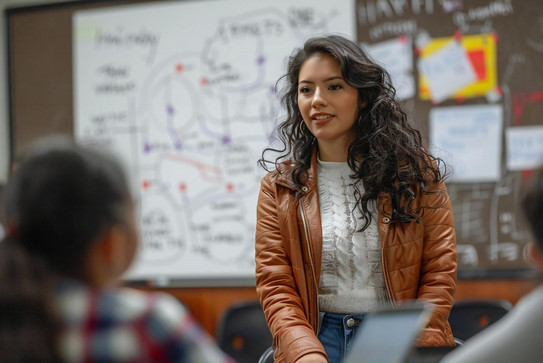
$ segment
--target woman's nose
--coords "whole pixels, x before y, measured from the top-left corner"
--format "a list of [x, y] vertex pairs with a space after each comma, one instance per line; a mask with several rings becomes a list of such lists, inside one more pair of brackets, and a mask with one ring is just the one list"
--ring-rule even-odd
[[323, 93], [320, 88], [316, 88], [312, 99], [312, 104], [311, 104], [313, 108], [318, 108], [326, 105], [326, 100]]

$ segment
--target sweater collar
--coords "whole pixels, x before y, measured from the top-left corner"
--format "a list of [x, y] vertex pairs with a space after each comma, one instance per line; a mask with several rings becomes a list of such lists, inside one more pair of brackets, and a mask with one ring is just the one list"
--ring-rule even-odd
[[[308, 169], [306, 174], [302, 177], [303, 187], [308, 188], [304, 191], [303, 189], [304, 195], [318, 188], [317, 165], [317, 147], [315, 146], [312, 153], [310, 168]], [[292, 181], [291, 175], [293, 170], [291, 161], [286, 161], [281, 163], [276, 171], [276, 183], [285, 187], [287, 187], [293, 190], [297, 190], [296, 186]], [[377, 201], [379, 214], [389, 217], [392, 215], [391, 197], [383, 191], [378, 196]]]

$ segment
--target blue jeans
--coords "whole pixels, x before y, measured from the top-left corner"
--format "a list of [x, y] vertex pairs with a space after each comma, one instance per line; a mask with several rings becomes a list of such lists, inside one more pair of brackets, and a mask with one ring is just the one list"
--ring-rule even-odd
[[346, 355], [349, 351], [354, 337], [355, 337], [357, 330], [364, 318], [364, 315], [335, 314], [331, 313], [321, 313], [321, 324], [318, 336], [318, 338], [323, 345], [328, 357], [330, 363], [341, 363]]

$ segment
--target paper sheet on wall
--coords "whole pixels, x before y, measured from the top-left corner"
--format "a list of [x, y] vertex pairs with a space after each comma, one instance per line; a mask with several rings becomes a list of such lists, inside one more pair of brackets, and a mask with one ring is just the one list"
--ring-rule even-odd
[[[416, 39], [416, 43], [420, 50], [420, 60], [427, 59], [453, 42], [461, 45], [464, 50], [456, 55], [465, 66], [466, 58], [471, 65], [476, 78], [474, 82], [469, 82], [472, 77], [464, 77], [464, 83], [467, 84], [450, 94], [445, 98], [469, 98], [486, 96], [489, 102], [496, 102], [501, 97], [499, 89], [497, 87], [497, 38], [495, 34], [490, 33], [463, 35], [459, 38], [451, 37], [436, 38], [432, 39], [425, 33], [420, 33]], [[425, 76], [424, 72], [419, 72], [418, 84], [419, 90], [419, 97], [423, 100], [428, 100], [432, 98], [428, 81]], [[444, 87], [448, 87], [445, 83]]]
[[398, 100], [404, 100], [414, 97], [415, 93], [415, 81], [413, 73], [413, 69], [412, 41], [410, 37], [402, 36], [397, 38], [382, 42], [369, 45], [365, 45], [372, 57], [390, 73], [393, 85], [396, 88]]
[[437, 51], [419, 60], [419, 70], [423, 75], [427, 81], [429, 87], [430, 97], [434, 103], [439, 103], [446, 99], [457, 91], [470, 84], [476, 81], [477, 78], [469, 59], [461, 43], [451, 40], [448, 44]]
[[542, 164], [543, 160], [543, 126], [538, 125], [536, 126], [527, 126], [511, 127], [506, 129], [506, 143], [507, 165], [507, 169], [513, 171], [517, 171], [535, 169], [539, 168]]
[[294, 3], [287, 0], [268, 0], [260, 1], [230, 0], [226, 1], [192, 1], [151, 3], [77, 12], [73, 21], [74, 46], [75, 134], [83, 142], [98, 144], [115, 151], [123, 160], [131, 172], [140, 206], [142, 245], [128, 278], [139, 279], [168, 277], [182, 279], [217, 279], [254, 278], [254, 239], [257, 196], [264, 171], [256, 165], [276, 126], [278, 109], [275, 83], [284, 72], [288, 55], [309, 36], [325, 33], [339, 33], [354, 38], [355, 30], [354, 1], [300, 0]]
[[446, 163], [452, 167], [452, 173], [448, 181], [457, 182], [490, 182], [499, 180], [501, 173], [503, 111], [501, 105], [479, 105], [477, 106], [459, 106], [435, 108], [430, 111], [430, 149], [433, 154], [442, 158]]

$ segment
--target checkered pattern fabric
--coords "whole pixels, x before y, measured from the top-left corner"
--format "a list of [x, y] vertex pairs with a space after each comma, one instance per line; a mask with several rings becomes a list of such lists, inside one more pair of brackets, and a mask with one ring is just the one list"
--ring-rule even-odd
[[60, 338], [60, 350], [63, 357], [69, 362], [234, 362], [219, 350], [212, 338], [199, 326], [183, 306], [172, 296], [162, 293], [149, 293], [126, 288], [96, 291], [74, 281], [64, 281], [58, 286], [57, 299], [63, 327]]

